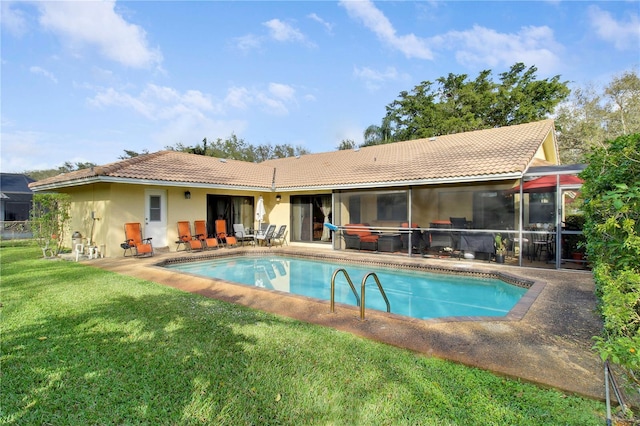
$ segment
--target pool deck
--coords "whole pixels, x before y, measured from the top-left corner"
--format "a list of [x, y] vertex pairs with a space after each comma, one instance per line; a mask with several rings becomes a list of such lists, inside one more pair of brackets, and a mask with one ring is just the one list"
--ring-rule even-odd
[[149, 258], [117, 257], [82, 261], [86, 264], [122, 274], [136, 277], [197, 294], [242, 305], [307, 322], [334, 328], [366, 338], [405, 348], [427, 356], [432, 356], [457, 362], [536, 384], [603, 401], [605, 397], [603, 365], [596, 353], [592, 350], [592, 336], [599, 335], [602, 324], [595, 312], [596, 304], [593, 279], [591, 273], [528, 268], [465, 260], [437, 259], [370, 253], [348, 252], [348, 259], [353, 260], [414, 264], [486, 272], [500, 272], [534, 281], [534, 286], [506, 319], [471, 318], [420, 320], [368, 310], [365, 321], [361, 321], [359, 308], [336, 304], [335, 314], [329, 312], [329, 302], [242, 285], [177, 273], [155, 265], [167, 259], [186, 257], [194, 259], [210, 255], [248, 252], [252, 254], [295, 254], [301, 252], [345, 259], [345, 252], [294, 247], [269, 249], [253, 248], [222, 249], [201, 253], [159, 253]]

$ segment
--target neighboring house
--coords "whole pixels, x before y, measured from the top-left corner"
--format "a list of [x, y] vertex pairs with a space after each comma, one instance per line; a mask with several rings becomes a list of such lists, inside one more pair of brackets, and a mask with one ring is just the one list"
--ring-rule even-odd
[[24, 222], [29, 219], [33, 196], [33, 193], [29, 187], [28, 184], [35, 181], [24, 174], [0, 173], [0, 220], [2, 224], [0, 228], [0, 235], [4, 238], [8, 239], [17, 238], [30, 238], [31, 234]]
[[29, 186], [30, 183], [35, 182], [35, 180], [27, 176], [22, 174], [4, 173], [0, 173], [0, 220], [5, 221], [28, 221], [33, 197], [33, 193]]
[[[377, 231], [402, 231], [402, 223], [411, 223], [424, 228], [447, 221], [452, 217], [463, 217], [470, 228], [492, 230], [518, 230], [529, 224], [527, 207], [519, 201], [528, 195], [514, 191], [529, 171], [538, 166], [558, 165], [559, 160], [553, 120], [543, 120], [538, 122], [368, 147], [271, 160], [257, 164], [169, 151], [161, 151], [101, 166], [55, 176], [30, 184], [31, 190], [65, 192], [72, 196], [72, 231], [78, 230], [97, 244], [106, 244], [108, 257], [119, 255], [125, 221], [143, 223], [145, 237], [152, 237], [154, 246], [175, 249], [178, 221], [206, 219], [211, 233], [215, 219], [226, 219], [229, 231], [233, 223], [241, 223], [248, 227], [258, 226], [253, 213], [259, 197], [263, 198], [267, 213], [263, 221], [288, 226], [287, 240], [292, 244], [344, 248], [341, 238], [332, 242], [332, 235], [322, 223], [330, 222], [339, 226], [364, 222]], [[551, 216], [548, 223], [557, 222]]]

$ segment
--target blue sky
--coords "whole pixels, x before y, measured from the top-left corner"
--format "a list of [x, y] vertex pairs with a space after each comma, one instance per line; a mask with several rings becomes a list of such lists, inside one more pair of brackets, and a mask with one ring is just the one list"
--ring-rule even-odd
[[314, 153], [333, 150], [345, 138], [361, 143], [364, 128], [380, 123], [387, 105], [420, 83], [453, 73], [476, 77], [480, 70], [491, 69], [495, 78], [516, 62], [537, 66], [539, 79], [557, 75], [577, 86], [606, 84], [614, 76], [638, 66], [640, 59], [640, 3], [636, 1], [613, 2], [561, 1], [536, 2], [284, 1], [277, 2], [217, 1], [135, 1], [15, 2], [1, 1], [1, 171], [8, 172], [54, 168], [68, 161], [102, 164], [115, 161], [127, 150], [153, 152], [178, 143], [190, 145], [235, 134], [250, 144], [286, 144], [302, 146]]

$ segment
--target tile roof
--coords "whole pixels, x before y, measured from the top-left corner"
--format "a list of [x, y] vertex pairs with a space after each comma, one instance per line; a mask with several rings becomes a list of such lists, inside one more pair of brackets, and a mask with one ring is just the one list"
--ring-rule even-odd
[[413, 182], [468, 180], [493, 177], [523, 172], [532, 161], [537, 150], [545, 139], [554, 128], [552, 119], [537, 122], [494, 129], [482, 130], [361, 148], [357, 150], [347, 150], [305, 155], [296, 159], [290, 158], [270, 160], [260, 164], [276, 167], [276, 185], [279, 189], [321, 186], [339, 187], [346, 184], [350, 186]]
[[266, 161], [258, 164], [196, 155], [173, 151], [160, 151], [93, 168], [76, 171], [41, 180], [30, 185], [34, 189], [67, 186], [99, 180], [148, 181], [227, 187], [271, 189], [274, 183], [277, 190], [297, 188], [367, 186], [462, 180], [490, 179], [522, 173], [533, 162], [535, 153], [548, 135], [554, 131], [553, 120], [544, 120], [528, 124], [462, 133], [361, 148], [357, 150], [342, 150]]
[[181, 184], [197, 184], [204, 185], [271, 189], [274, 171], [272, 166], [268, 166], [235, 160], [227, 160], [211, 157], [196, 155], [175, 151], [160, 151], [96, 167], [71, 172], [38, 181], [30, 185], [32, 189], [41, 186], [67, 186], [99, 180], [127, 180], [138, 181], [142, 180]]

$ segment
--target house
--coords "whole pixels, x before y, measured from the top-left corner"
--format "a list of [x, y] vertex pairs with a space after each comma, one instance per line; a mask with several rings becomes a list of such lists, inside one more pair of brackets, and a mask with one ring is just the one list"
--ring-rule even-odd
[[30, 233], [26, 231], [24, 224], [29, 219], [32, 202], [33, 194], [28, 184], [36, 180], [22, 174], [6, 173], [0, 173], [0, 219], [2, 223], [0, 230], [2, 238], [17, 238], [30, 237]]
[[29, 186], [30, 183], [35, 182], [35, 180], [23, 174], [5, 173], [0, 173], [0, 219], [3, 221], [25, 221], [29, 219], [30, 208], [32, 203], [33, 193]]
[[[125, 222], [143, 223], [145, 237], [152, 237], [154, 246], [176, 250], [177, 221], [206, 219], [211, 233], [215, 219], [225, 219], [229, 230], [235, 222], [251, 228], [258, 226], [254, 214], [258, 199], [262, 197], [266, 210], [265, 222], [288, 225], [287, 241], [293, 245], [345, 249], [342, 238], [335, 238], [323, 223], [330, 222], [341, 227], [348, 224], [366, 224], [373, 232], [393, 234], [390, 240], [393, 249], [399, 244], [410, 251], [415, 244], [406, 244], [410, 228], [430, 229], [450, 222], [450, 218], [465, 218], [466, 229], [520, 231], [529, 223], [527, 205], [520, 201], [528, 195], [514, 190], [534, 167], [558, 165], [559, 161], [553, 120], [543, 120], [538, 122], [354, 149], [321, 153], [266, 161], [258, 164], [170, 151], [160, 151], [100, 166], [59, 175], [29, 184], [32, 191], [55, 191], [69, 193], [72, 198], [72, 230], [77, 230], [97, 243], [106, 245], [107, 256], [119, 256]], [[549, 217], [549, 223], [557, 222], [556, 218]]]

